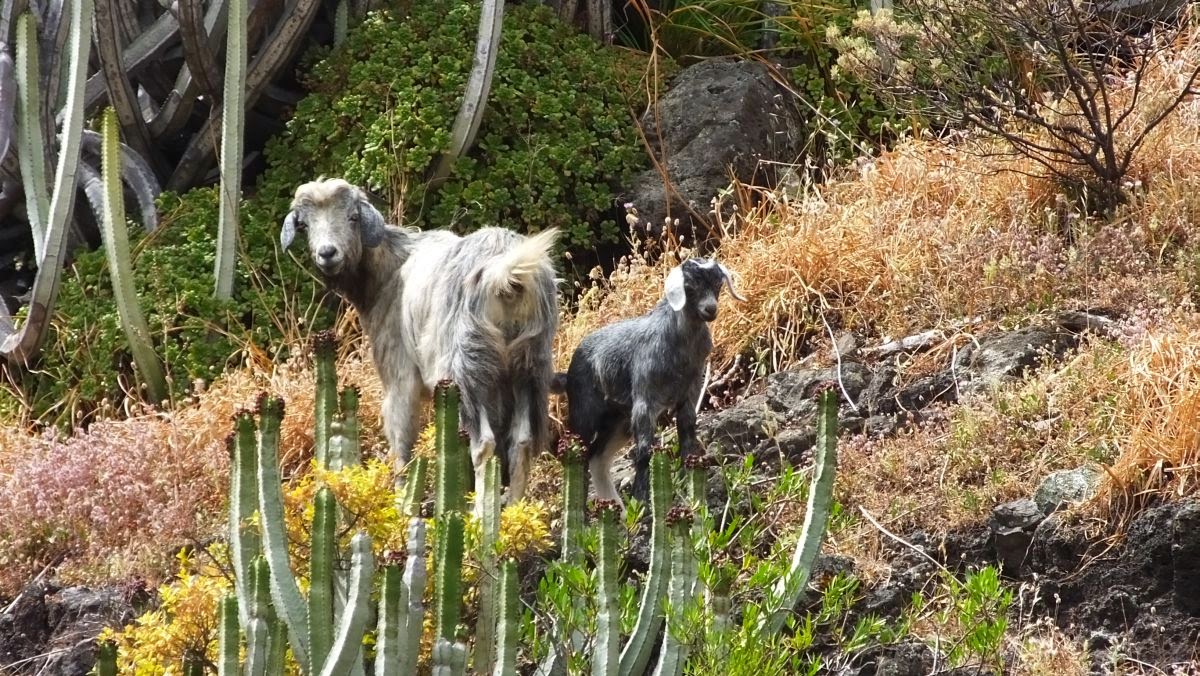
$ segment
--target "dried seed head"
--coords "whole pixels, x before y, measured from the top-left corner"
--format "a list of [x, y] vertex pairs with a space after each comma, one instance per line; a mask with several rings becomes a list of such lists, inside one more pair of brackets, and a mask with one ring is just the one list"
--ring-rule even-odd
[[617, 500], [601, 499], [597, 499], [592, 501], [590, 506], [592, 515], [598, 518], [600, 518], [608, 514], [617, 515], [620, 513], [620, 504]]
[[572, 462], [578, 462], [582, 460], [585, 454], [585, 447], [582, 437], [572, 432], [566, 432], [560, 437], [558, 442], [554, 449], [556, 457], [563, 463]]
[[382, 561], [384, 566], [403, 565], [406, 561], [407, 557], [407, 553], [402, 550], [389, 549], [382, 554]]
[[651, 449], [652, 454], [664, 454], [669, 456], [673, 455], [674, 451], [672, 447], [666, 445], [660, 444], [655, 444]]
[[715, 459], [711, 456], [701, 453], [697, 453], [684, 456], [683, 460], [683, 464], [686, 469], [704, 469], [710, 467], [715, 463]]
[[812, 395], [815, 399], [821, 399], [826, 392], [833, 392], [836, 399], [839, 393], [839, 389], [837, 385], [834, 381], [823, 381], [813, 386]]
[[336, 349], [337, 344], [336, 335], [333, 330], [323, 330], [317, 332], [311, 336], [311, 348], [314, 354], [332, 354]]
[[673, 526], [681, 524], [691, 524], [694, 520], [694, 513], [689, 507], [678, 505], [669, 509], [666, 516], [667, 526]]
[[254, 413], [261, 416], [263, 413], [269, 394], [265, 391], [260, 391], [256, 398], [254, 408]]

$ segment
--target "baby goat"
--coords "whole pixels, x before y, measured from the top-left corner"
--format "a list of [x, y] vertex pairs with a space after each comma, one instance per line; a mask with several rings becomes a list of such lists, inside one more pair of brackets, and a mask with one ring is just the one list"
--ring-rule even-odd
[[558, 323], [555, 271], [550, 256], [557, 234], [552, 228], [529, 238], [503, 228], [483, 228], [463, 238], [446, 230], [418, 231], [388, 226], [360, 189], [338, 178], [299, 185], [281, 231], [281, 243], [286, 249], [298, 231], [306, 231], [312, 261], [328, 285], [356, 307], [372, 345], [372, 356], [384, 389], [382, 418], [385, 434], [400, 463], [407, 463], [416, 439], [421, 407], [442, 378], [456, 382], [461, 392], [460, 421], [469, 434], [477, 497], [482, 495], [483, 464], [499, 449], [511, 503], [523, 497], [532, 456], [548, 445], [548, 394], [552, 376], [551, 345]]
[[649, 461], [658, 419], [663, 412], [674, 411], [681, 451], [685, 456], [703, 452], [696, 435], [696, 408], [701, 392], [704, 367], [713, 344], [708, 324], [716, 318], [718, 299], [722, 284], [727, 285], [733, 298], [744, 300], [735, 290], [728, 270], [714, 260], [690, 259], [671, 270], [665, 281], [665, 297], [648, 314], [606, 326], [588, 335], [575, 350], [567, 373], [555, 376], [554, 391], [566, 393], [569, 407], [568, 427], [586, 442], [591, 480], [599, 498], [621, 501], [611, 478], [611, 467], [617, 453], [632, 439], [635, 443], [633, 455], [635, 473], [632, 493], [643, 500], [647, 498]]

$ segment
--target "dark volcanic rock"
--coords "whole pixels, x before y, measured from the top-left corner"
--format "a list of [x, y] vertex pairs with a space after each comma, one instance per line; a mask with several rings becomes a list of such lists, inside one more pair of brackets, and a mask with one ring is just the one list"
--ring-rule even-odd
[[993, 509], [990, 523], [993, 544], [997, 558], [1001, 563], [1005, 573], [1015, 577], [1019, 575], [1025, 561], [1037, 527], [1045, 517], [1032, 499], [1022, 499], [999, 505]]
[[642, 121], [655, 156], [669, 177], [673, 190], [666, 187], [659, 169], [653, 167], [635, 178], [625, 196], [635, 205], [642, 223], [658, 234], [666, 217], [679, 220], [678, 232], [686, 235], [689, 241], [703, 241], [713, 235], [712, 199], [729, 186], [731, 175], [744, 183], [771, 187], [777, 179], [774, 167], [795, 162], [801, 153], [803, 120], [790, 95], [773, 79], [770, 70], [762, 63], [729, 59], [709, 59], [686, 68], [677, 75], [654, 109], [647, 111]]

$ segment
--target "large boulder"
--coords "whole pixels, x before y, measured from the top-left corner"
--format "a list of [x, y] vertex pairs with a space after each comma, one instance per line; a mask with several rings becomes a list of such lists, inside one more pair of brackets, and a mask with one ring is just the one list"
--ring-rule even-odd
[[800, 155], [803, 121], [791, 95], [773, 79], [769, 67], [759, 62], [714, 58], [683, 69], [657, 104], [645, 113], [641, 122], [658, 163], [670, 179], [670, 187], [664, 184], [664, 177], [658, 167], [647, 170], [635, 178], [625, 196], [635, 207], [641, 224], [657, 235], [667, 217], [680, 223], [673, 231], [685, 235], [691, 243], [715, 236], [712, 199], [731, 184], [731, 176], [744, 183], [772, 187], [777, 178], [775, 168], [780, 163], [793, 163]]

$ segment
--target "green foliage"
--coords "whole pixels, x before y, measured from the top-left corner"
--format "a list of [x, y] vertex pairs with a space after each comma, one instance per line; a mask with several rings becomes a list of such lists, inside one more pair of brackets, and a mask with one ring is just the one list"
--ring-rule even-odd
[[637, 82], [644, 70], [638, 57], [602, 47], [557, 21], [547, 7], [519, 5], [507, 10], [494, 80], [476, 147], [456, 163], [447, 181], [435, 194], [424, 194], [422, 178], [449, 142], [449, 133], [470, 67], [479, 11], [477, 3], [437, 0], [417, 5], [402, 19], [387, 10], [370, 16], [349, 35], [343, 47], [316, 66], [307, 81], [313, 92], [300, 103], [285, 135], [268, 143], [267, 158], [274, 168], [259, 188], [272, 199], [287, 199], [297, 184], [322, 174], [341, 176], [405, 207], [405, 217], [424, 227], [453, 226], [462, 232], [497, 223], [525, 232], [556, 226], [565, 230], [569, 246], [589, 248], [603, 241], [616, 242], [617, 224], [603, 218], [613, 209], [613, 191], [646, 163], [628, 106], [644, 104]]
[[[240, 362], [246, 346], [286, 345], [311, 328], [330, 326], [332, 315], [316, 302], [320, 293], [310, 273], [279, 255], [276, 243], [280, 220], [274, 210], [248, 201], [242, 208], [241, 254], [232, 302], [213, 299], [211, 281], [214, 256], [213, 229], [217, 219], [217, 189], [205, 187], [181, 196], [165, 192], [159, 200], [160, 228], [148, 235], [135, 228], [128, 229], [134, 257], [133, 279], [157, 351], [166, 367], [173, 398], [187, 394], [195, 380], [212, 381], [227, 365]], [[0, 394], [0, 414], [16, 415], [24, 405], [34, 417], [62, 425], [86, 421], [104, 401], [120, 402], [131, 383], [132, 361], [117, 311], [103, 250], [80, 253], [64, 279], [50, 336], [36, 370], [11, 372], [13, 380]], [[281, 360], [286, 354], [270, 355]]]

